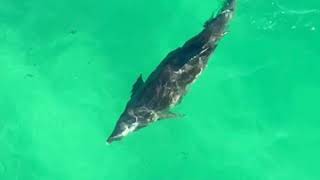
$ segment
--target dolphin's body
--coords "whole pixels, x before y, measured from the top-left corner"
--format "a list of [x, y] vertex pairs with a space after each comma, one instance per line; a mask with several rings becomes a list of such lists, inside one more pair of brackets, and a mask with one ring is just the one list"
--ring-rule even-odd
[[171, 112], [170, 109], [179, 103], [186, 92], [187, 86], [194, 82], [204, 69], [208, 63], [209, 57], [214, 51], [216, 49], [218, 41], [225, 35], [227, 25], [233, 14], [235, 7], [236, 0], [226, 0], [220, 12], [214, 17], [210, 19], [205, 23], [204, 28], [200, 33], [189, 40], [181, 47], [169, 53], [165, 59], [160, 64], [151, 74], [146, 81], [143, 81], [141, 74], [133, 86], [131, 98], [127, 104], [125, 110], [120, 117], [116, 124], [115, 128], [110, 136], [107, 140], [108, 143], [121, 139], [130, 133], [147, 126], [156, 121], [163, 119], [176, 117], [177, 115]]

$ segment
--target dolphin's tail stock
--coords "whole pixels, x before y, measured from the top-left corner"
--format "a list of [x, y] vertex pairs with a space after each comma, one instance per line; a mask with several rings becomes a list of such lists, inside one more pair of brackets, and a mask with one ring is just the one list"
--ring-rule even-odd
[[226, 29], [228, 24], [232, 17], [234, 13], [236, 4], [236, 0], [225, 0], [225, 1], [222, 7], [216, 16], [212, 17], [206, 22], [204, 26], [205, 30], [208, 34], [211, 34], [210, 38], [213, 43], [215, 44], [222, 36], [226, 34]]
[[220, 9], [220, 13], [223, 13], [225, 11], [230, 11], [234, 12], [236, 4], [236, 0], [225, 0], [224, 4], [221, 10]]
[[213, 16], [208, 20], [206, 22], [204, 25], [204, 29], [197, 35], [192, 38], [185, 43], [183, 47], [189, 49], [187, 48], [194, 47], [201, 47], [205, 44], [208, 44], [212, 46], [212, 49], [215, 49], [219, 40], [226, 34], [226, 30], [228, 23], [231, 19], [235, 10], [236, 2], [236, 0], [225, 0], [225, 1], [221, 9], [219, 10], [217, 15]]
[[236, 0], [225, 0], [221, 8], [216, 15], [212, 15], [210, 19], [206, 21], [205, 25], [204, 26], [205, 28], [209, 26], [215, 21], [220, 20], [224, 20], [223, 22], [227, 23], [232, 17], [233, 13], [234, 13], [236, 4]]

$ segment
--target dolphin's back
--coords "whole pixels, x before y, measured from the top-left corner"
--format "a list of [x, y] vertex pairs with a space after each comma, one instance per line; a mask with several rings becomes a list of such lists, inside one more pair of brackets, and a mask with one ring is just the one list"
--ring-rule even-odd
[[166, 109], [180, 101], [184, 94], [188, 85], [194, 81], [206, 66], [211, 55], [216, 48], [219, 40], [223, 37], [228, 21], [231, 19], [234, 9], [235, 0], [227, 0], [224, 4], [218, 15], [209, 19], [205, 24], [203, 30], [199, 33], [184, 43], [183, 46], [171, 51], [150, 75], [144, 84], [144, 86], [140, 92], [131, 101], [132, 105], [137, 106], [135, 107], [143, 106], [160, 111]]

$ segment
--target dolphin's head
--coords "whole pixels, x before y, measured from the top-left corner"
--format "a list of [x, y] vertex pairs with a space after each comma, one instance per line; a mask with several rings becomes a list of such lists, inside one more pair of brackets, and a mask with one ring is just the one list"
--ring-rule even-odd
[[126, 136], [130, 133], [134, 131], [135, 131], [138, 126], [138, 122], [134, 122], [136, 121], [133, 119], [126, 119], [131, 117], [121, 117], [117, 123], [112, 133], [107, 140], [107, 141], [109, 144], [113, 142], [114, 141], [118, 141], [122, 139], [122, 138]]
[[126, 112], [124, 112], [121, 116], [117, 122], [115, 127], [112, 133], [107, 140], [107, 143], [111, 144], [114, 141], [119, 141], [126, 136], [131, 133], [146, 126], [149, 123], [145, 123], [148, 122], [151, 116], [149, 115], [143, 114], [145, 115], [138, 114], [136, 115], [131, 112], [130, 113]]

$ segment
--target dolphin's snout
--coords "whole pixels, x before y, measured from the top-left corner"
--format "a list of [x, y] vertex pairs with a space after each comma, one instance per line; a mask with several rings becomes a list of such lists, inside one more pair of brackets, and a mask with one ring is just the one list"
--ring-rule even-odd
[[110, 144], [115, 141], [120, 141], [123, 137], [124, 136], [118, 135], [114, 136], [112, 135], [107, 139], [107, 143]]

